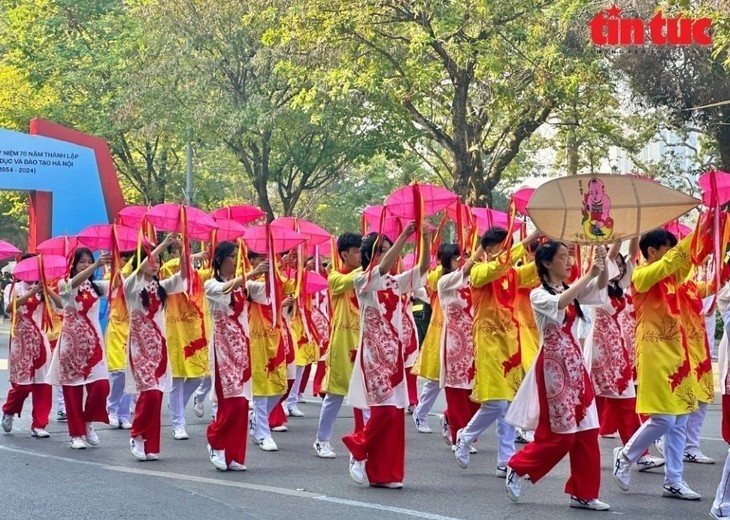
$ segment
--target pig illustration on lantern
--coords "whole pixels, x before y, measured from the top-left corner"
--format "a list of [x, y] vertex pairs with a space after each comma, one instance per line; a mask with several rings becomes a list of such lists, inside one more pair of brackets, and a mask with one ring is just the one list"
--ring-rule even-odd
[[585, 232], [588, 237], [597, 241], [604, 241], [610, 238], [613, 233], [614, 222], [610, 215], [611, 205], [611, 199], [605, 192], [605, 187], [603, 181], [597, 178], [593, 178], [588, 183], [588, 190], [584, 194], [582, 216], [583, 214], [582, 224]]

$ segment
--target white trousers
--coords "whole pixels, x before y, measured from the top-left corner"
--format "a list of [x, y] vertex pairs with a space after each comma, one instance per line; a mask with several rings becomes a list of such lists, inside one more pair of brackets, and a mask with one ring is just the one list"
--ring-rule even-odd
[[515, 438], [515, 428], [503, 421], [510, 403], [511, 402], [504, 400], [491, 400], [483, 403], [464, 429], [461, 432], [461, 437], [467, 444], [471, 444], [475, 440], [488, 428], [497, 420], [498, 453], [497, 466], [505, 466], [515, 452], [514, 442]]
[[430, 412], [435, 403], [440, 391], [439, 381], [427, 380], [422, 388], [418, 404], [414, 411], [413, 415], [420, 420], [425, 421], [427, 416]]
[[267, 438], [271, 438], [271, 432], [269, 426], [269, 415], [281, 398], [281, 394], [274, 396], [254, 396], [252, 403], [252, 412], [250, 415], [250, 427], [253, 431], [256, 438], [259, 442]]
[[169, 399], [173, 427], [185, 427], [186, 423], [185, 418], [185, 409], [192, 395], [200, 385], [202, 378], [173, 378], [172, 388]]
[[658, 415], [651, 415], [649, 420], [643, 423], [624, 447], [624, 453], [631, 463], [635, 463], [654, 442], [664, 435], [665, 483], [672, 484], [679, 484], [683, 479], [683, 457], [686, 438], [686, 432], [687, 424], [690, 414], [678, 415]]

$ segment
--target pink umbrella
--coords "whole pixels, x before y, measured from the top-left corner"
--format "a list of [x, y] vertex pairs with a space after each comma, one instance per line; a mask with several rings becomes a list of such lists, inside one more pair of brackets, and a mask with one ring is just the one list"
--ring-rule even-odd
[[221, 218], [235, 221], [244, 226], [256, 221], [266, 216], [266, 213], [260, 209], [256, 207], [248, 205], [236, 205], [232, 206], [228, 206], [214, 210], [211, 214], [216, 219]]
[[[391, 193], [385, 201], [385, 205], [389, 212], [394, 216], [410, 220], [418, 220], [424, 217], [432, 215], [444, 209], [456, 201], [458, 198], [456, 194], [442, 187], [430, 184], [422, 184], [414, 183], [414, 184], [400, 188]], [[422, 212], [419, 208], [419, 201], [422, 205]]]
[[0, 261], [5, 259], [14, 257], [20, 254], [22, 252], [18, 248], [6, 241], [0, 240]]
[[115, 250], [115, 244], [117, 251], [129, 251], [137, 248], [140, 237], [139, 231], [125, 226], [108, 224], [102, 224], [89, 226], [80, 232], [77, 237], [80, 244], [88, 247], [93, 250], [102, 250], [111, 251]]
[[328, 289], [328, 281], [321, 275], [313, 271], [308, 271], [306, 277], [306, 293], [312, 294]]
[[308, 221], [291, 217], [280, 217], [269, 223], [274, 227], [279, 227], [298, 232], [306, 236], [310, 244], [321, 244], [329, 241], [332, 236], [329, 232], [319, 226]]
[[36, 247], [36, 251], [41, 254], [48, 255], [60, 255], [66, 257], [70, 256], [78, 246], [78, 241], [77, 237], [64, 235], [48, 239], [44, 241]]
[[663, 230], [664, 229], [672, 233], [680, 240], [687, 236], [694, 231], [690, 227], [675, 220], [663, 226]]
[[526, 207], [535, 191], [535, 188], [523, 187], [513, 193], [512, 196], [517, 212], [523, 215], [527, 215]]
[[[380, 220], [383, 205], [374, 205], [366, 207], [362, 214], [363, 220], [363, 232], [366, 234], [372, 232], [380, 232], [392, 241], [396, 240], [409, 221], [408, 219], [403, 219], [390, 215], [386, 213], [386, 217], [383, 223], [383, 229], [380, 231]], [[406, 242], [415, 242], [416, 234], [410, 236]], [[432, 232], [436, 229], [428, 223], [425, 223]]]
[[[217, 228], [215, 231], [215, 242], [230, 241], [234, 241], [244, 235], [246, 229], [243, 225], [236, 221], [220, 218], [216, 218], [215, 221]], [[189, 237], [195, 240], [206, 241], [211, 240], [212, 231], [206, 234], [202, 233], [191, 233]]]
[[[27, 258], [17, 263], [13, 270], [13, 276], [18, 280], [29, 282], [36, 282], [44, 280], [42, 279], [51, 280], [65, 276], [68, 268], [66, 258], [60, 255], [39, 255]], [[43, 271], [41, 275], [41, 264]]]
[[291, 230], [285, 228], [272, 226], [265, 224], [262, 224], [247, 228], [243, 238], [249, 250], [262, 254], [267, 254], [268, 251], [267, 242], [269, 235], [272, 240], [273, 251], [276, 253], [284, 253], [296, 247], [306, 240], [306, 236]]
[[713, 197], [716, 196], [718, 205], [723, 205], [730, 201], [730, 173], [719, 171], [710, 171], [700, 175], [698, 180], [703, 196], [702, 198], [704, 206], [713, 207]]
[[[506, 213], [501, 211], [488, 208], [472, 208], [472, 212], [476, 218], [480, 234], [492, 227], [500, 227], [508, 229], [509, 225], [509, 215]], [[522, 226], [523, 220], [515, 218], [515, 227]]]
[[208, 234], [217, 227], [213, 218], [203, 211], [195, 207], [178, 204], [159, 204], [150, 209], [146, 215], [147, 219], [157, 230], [171, 232], [194, 235], [199, 235]]
[[119, 212], [116, 219], [116, 223], [133, 228], [139, 229], [143, 226], [144, 218], [147, 213], [150, 209], [148, 206], [127, 206]]

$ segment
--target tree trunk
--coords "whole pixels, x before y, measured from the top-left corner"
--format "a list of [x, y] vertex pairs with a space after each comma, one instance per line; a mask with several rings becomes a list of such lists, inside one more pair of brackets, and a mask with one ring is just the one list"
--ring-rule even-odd
[[569, 175], [577, 175], [578, 173], [579, 156], [577, 143], [575, 135], [575, 127], [569, 127], [566, 143], [566, 151], [567, 173]]
[[717, 125], [714, 137], [716, 139], [719, 155], [719, 163], [717, 166], [719, 170], [726, 172], [730, 172], [730, 117], [729, 120], [724, 122], [726, 124]]

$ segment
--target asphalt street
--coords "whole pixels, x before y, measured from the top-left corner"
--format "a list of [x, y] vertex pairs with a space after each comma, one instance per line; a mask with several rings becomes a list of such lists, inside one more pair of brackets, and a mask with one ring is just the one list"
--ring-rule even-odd
[[[162, 455], [158, 462], [138, 462], [129, 455], [128, 432], [98, 425], [100, 448], [71, 451], [65, 423], [55, 422], [55, 406], [48, 429], [52, 437], [38, 440], [30, 436], [30, 400], [11, 434], [0, 434], [0, 487], [5, 498], [0, 509], [0, 519], [166, 519], [175, 520], [217, 518], [288, 519], [318, 519], [329, 518], [399, 520], [411, 518], [476, 520], [521, 518], [566, 519], [619, 515], [628, 519], [649, 518], [682, 519], [707, 518], [728, 448], [720, 437], [720, 405], [711, 405], [703, 431], [702, 451], [718, 461], [713, 465], [686, 464], [685, 481], [704, 497], [698, 503], [660, 497], [664, 472], [633, 473], [631, 491], [622, 493], [611, 480], [611, 453], [619, 439], [601, 439], [602, 467], [601, 499], [611, 505], [611, 511], [603, 513], [570, 509], [563, 489], [569, 467], [566, 459], [536, 485], [525, 484], [521, 503], [513, 504], [505, 494], [504, 481], [494, 476], [496, 449], [493, 427], [478, 443], [479, 453], [472, 456], [468, 469], [461, 469], [438, 433], [437, 414], [445, 408], [442, 394], [429, 419], [434, 434], [419, 434], [407, 415], [406, 477], [403, 490], [376, 489], [357, 485], [348, 476], [348, 455], [339, 438], [352, 429], [352, 409], [344, 406], [335, 429], [334, 447], [338, 457], [333, 460], [319, 459], [312, 448], [321, 401], [307, 394], [307, 403], [299, 405], [306, 417], [289, 419], [289, 432], [274, 434], [280, 451], [265, 453], [248, 441], [247, 472], [217, 472], [207, 459], [205, 431], [209, 418], [199, 419], [187, 410], [189, 440], [173, 441], [169, 413], [164, 406]], [[6, 369], [8, 325], [0, 325], [0, 367]], [[0, 370], [0, 400], [4, 401], [9, 386], [6, 370]]]

